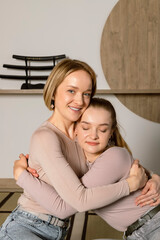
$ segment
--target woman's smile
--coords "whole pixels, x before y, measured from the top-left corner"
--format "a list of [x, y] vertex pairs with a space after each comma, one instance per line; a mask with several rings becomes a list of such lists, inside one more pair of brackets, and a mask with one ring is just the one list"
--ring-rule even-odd
[[82, 107], [81, 108], [79, 107], [80, 108], [76, 107], [69, 106], [70, 109], [74, 111], [78, 111], [76, 112], [81, 111]]
[[91, 146], [96, 146], [100, 143], [97, 142], [94, 142], [86, 141], [87, 144]]

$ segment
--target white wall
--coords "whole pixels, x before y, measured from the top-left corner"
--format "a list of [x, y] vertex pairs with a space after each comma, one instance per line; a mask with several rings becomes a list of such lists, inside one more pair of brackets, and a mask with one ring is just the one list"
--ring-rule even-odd
[[[71, 58], [80, 59], [90, 64], [95, 70], [98, 76], [98, 89], [104, 89], [109, 88], [104, 76], [101, 65], [100, 56], [100, 44], [103, 27], [109, 14], [114, 6], [119, 1], [115, 0], [21, 0], [0, 0], [0, 73], [5, 73], [9, 74], [9, 70], [2, 67], [4, 63], [12, 63], [16, 64], [17, 60], [12, 59], [13, 54], [38, 56], [39, 55], [50, 55], [65, 54]], [[14, 160], [18, 158], [19, 152], [28, 153], [30, 137], [32, 133], [45, 119], [49, 117], [50, 113], [45, 106], [41, 95], [33, 96], [27, 95], [0, 95], [0, 111], [1, 115], [0, 120], [0, 177], [12, 177], [12, 168]], [[117, 111], [119, 121], [122, 128], [122, 134], [128, 142], [135, 156], [141, 160], [142, 164], [160, 174], [160, 165], [159, 161], [160, 155], [160, 125], [137, 116], [120, 103], [113, 95], [107, 98], [112, 101]], [[22, 82], [18, 81], [0, 79], [0, 89], [19, 89]]]

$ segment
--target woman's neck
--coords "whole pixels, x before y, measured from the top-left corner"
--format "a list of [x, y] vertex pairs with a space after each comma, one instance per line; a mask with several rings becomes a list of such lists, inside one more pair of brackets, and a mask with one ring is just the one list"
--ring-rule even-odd
[[95, 154], [86, 152], [84, 151], [85, 156], [87, 161], [91, 163], [93, 163], [100, 155], [100, 153]]
[[110, 148], [106, 147], [105, 149], [101, 150], [101, 152], [93, 153], [86, 152], [84, 149], [84, 153], [87, 160], [88, 161], [92, 163], [105, 151]]
[[50, 117], [48, 121], [50, 122], [56, 127], [60, 130], [68, 137], [71, 139], [74, 139], [75, 135], [75, 123], [73, 122], [62, 119], [61, 119], [58, 117], [53, 113], [51, 117]]

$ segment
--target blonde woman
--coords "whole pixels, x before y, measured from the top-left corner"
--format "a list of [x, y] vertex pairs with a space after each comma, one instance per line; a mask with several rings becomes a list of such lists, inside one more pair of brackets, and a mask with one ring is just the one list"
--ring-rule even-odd
[[[78, 211], [85, 211], [89, 209], [102, 207], [127, 195], [138, 188], [143, 185], [146, 180], [144, 170], [139, 168], [136, 175], [130, 176], [127, 180], [125, 179], [115, 184], [108, 186], [93, 187], [88, 189], [83, 185], [79, 179], [86, 173], [87, 169], [83, 152], [77, 143], [74, 138], [75, 132], [75, 123], [81, 116], [88, 106], [93, 95], [96, 89], [96, 77], [94, 72], [88, 64], [77, 60], [65, 59], [55, 66], [46, 83], [44, 90], [44, 100], [47, 106], [52, 112], [50, 118], [43, 123], [33, 134], [31, 139], [29, 165], [37, 170], [41, 180], [53, 186], [62, 198]], [[59, 218], [40, 206], [30, 195], [27, 190], [24, 192], [18, 201], [18, 206], [2, 225], [0, 233], [0, 239], [44, 239], [64, 239], [68, 226], [69, 221], [68, 218]], [[16, 170], [16, 177], [21, 181], [27, 181], [28, 172], [21, 167]], [[57, 201], [55, 200], [53, 205], [55, 210], [57, 209]]]

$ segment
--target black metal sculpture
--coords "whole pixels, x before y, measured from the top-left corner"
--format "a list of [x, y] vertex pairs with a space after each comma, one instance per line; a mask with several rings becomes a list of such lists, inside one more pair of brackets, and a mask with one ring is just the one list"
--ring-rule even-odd
[[[47, 75], [30, 75], [30, 71], [47, 71], [52, 70], [56, 63], [62, 59], [66, 58], [66, 55], [64, 54], [60, 55], [50, 56], [27, 56], [15, 55], [11, 56], [15, 59], [22, 60], [25, 62], [25, 65], [18, 65], [4, 64], [3, 67], [6, 68], [12, 69], [23, 70], [25, 71], [25, 75], [12, 75], [0, 74], [0, 78], [6, 79], [25, 80], [25, 83], [22, 84], [21, 89], [43, 89], [44, 85], [43, 83], [33, 84], [29, 83], [29, 81], [34, 80], [38, 81], [47, 80], [49, 74]], [[48, 61], [52, 62], [52, 65], [42, 66], [30, 66], [30, 63], [33, 62], [41, 62], [39, 61], [44, 62]]]

